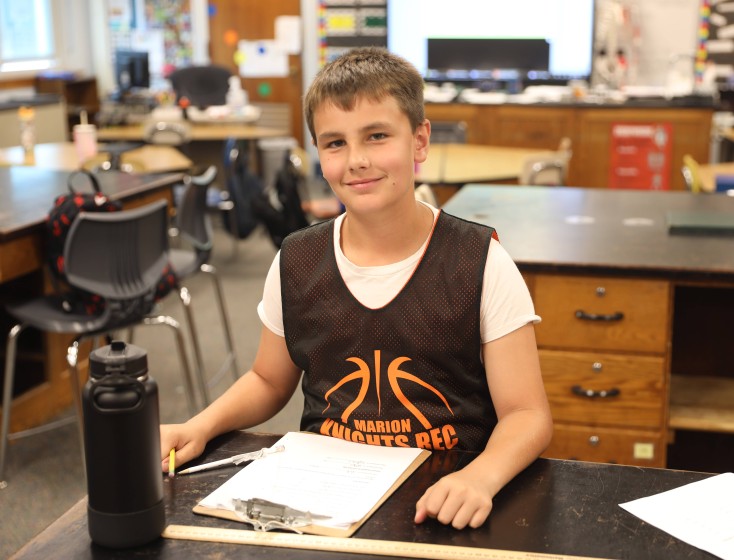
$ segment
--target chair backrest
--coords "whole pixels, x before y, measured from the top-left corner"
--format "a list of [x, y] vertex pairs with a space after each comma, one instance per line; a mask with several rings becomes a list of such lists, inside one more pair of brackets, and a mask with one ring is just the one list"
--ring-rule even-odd
[[129, 300], [143, 296], [153, 298], [156, 286], [168, 262], [167, 201], [160, 200], [139, 208], [107, 213], [80, 213], [70, 228], [64, 250], [64, 256], [67, 279], [71, 285], [99, 295], [108, 300]]
[[564, 137], [559, 144], [558, 150], [550, 154], [545, 155], [528, 157], [524, 162], [518, 182], [522, 185], [534, 185], [557, 186], [565, 185], [567, 182], [568, 168], [572, 153], [571, 148], [571, 142], [569, 138]]
[[700, 193], [702, 190], [702, 183], [701, 183], [699, 166], [698, 162], [689, 154], [685, 154], [683, 157], [683, 165], [681, 169], [685, 183], [689, 191], [695, 193]]
[[467, 126], [465, 122], [461, 121], [431, 121], [431, 132], [430, 141], [433, 143], [467, 143]]
[[176, 94], [177, 103], [183, 97], [187, 97], [191, 105], [201, 108], [212, 106], [225, 105], [227, 92], [229, 88], [229, 79], [232, 74], [227, 68], [215, 65], [200, 65], [180, 68], [172, 72], [169, 77], [173, 89]]
[[207, 193], [217, 174], [217, 169], [216, 165], [211, 165], [201, 174], [194, 176], [187, 176], [186, 181], [186, 187], [177, 210], [176, 225], [179, 231], [186, 241], [190, 243], [197, 253], [200, 264], [208, 261], [213, 245], [213, 231], [210, 217], [208, 213]]

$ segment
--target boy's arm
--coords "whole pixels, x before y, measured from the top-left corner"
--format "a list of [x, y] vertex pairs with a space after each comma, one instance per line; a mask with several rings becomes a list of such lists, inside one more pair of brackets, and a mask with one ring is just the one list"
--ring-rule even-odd
[[301, 370], [291, 361], [284, 339], [263, 326], [257, 354], [252, 369], [239, 379], [220, 397], [204, 410], [183, 424], [165, 425], [161, 426], [161, 446], [162, 470], [167, 472], [169, 451], [176, 448], [176, 458], [179, 465], [187, 462], [201, 454], [207, 442], [214, 437], [232, 430], [251, 427], [267, 420], [277, 413], [288, 401], [292, 395], [300, 378]]
[[490, 391], [499, 421], [482, 453], [464, 468], [444, 477], [426, 491], [417, 503], [415, 520], [418, 524], [431, 517], [460, 529], [468, 525], [475, 528], [483, 524], [492, 509], [492, 500], [499, 490], [541, 454], [550, 442], [553, 427], [550, 411], [542, 380], [533, 326], [529, 324], [483, 346], [483, 357]]

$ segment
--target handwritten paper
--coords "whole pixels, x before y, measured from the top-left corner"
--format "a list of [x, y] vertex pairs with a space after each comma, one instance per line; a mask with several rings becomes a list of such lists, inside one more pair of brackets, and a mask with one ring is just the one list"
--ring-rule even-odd
[[281, 453], [270, 455], [251, 463], [199, 503], [203, 507], [233, 511], [232, 500], [236, 498], [244, 500], [258, 498], [285, 505], [295, 509], [328, 518], [318, 520], [316, 524], [329, 527], [343, 527], [362, 520], [421, 453], [422, 449], [372, 446], [309, 433], [289, 432], [274, 445], [284, 445], [285, 450]]
[[715, 555], [725, 560], [734, 560], [734, 473], [725, 473], [668, 491], [622, 504], [620, 506], [637, 517], [685, 542]]

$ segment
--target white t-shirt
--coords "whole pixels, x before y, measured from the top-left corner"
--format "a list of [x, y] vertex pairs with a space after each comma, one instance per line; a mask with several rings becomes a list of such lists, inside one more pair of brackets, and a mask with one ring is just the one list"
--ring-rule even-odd
[[[541, 318], [535, 314], [533, 303], [526, 285], [517, 267], [500, 243], [493, 238], [490, 243], [485, 267], [481, 301], [481, 318], [480, 331], [482, 343], [491, 342], [531, 322], [537, 323]], [[358, 301], [369, 308], [379, 308], [391, 301], [408, 281], [424, 252], [430, 238], [413, 255], [399, 262], [381, 266], [363, 267], [355, 265], [346, 258], [340, 247], [340, 231], [345, 213], [336, 218], [334, 230], [334, 243], [337, 264], [346, 285]], [[258, 306], [258, 313], [263, 324], [275, 334], [284, 337], [279, 260], [280, 251], [275, 256], [266, 278], [262, 300]], [[438, 209], [426, 204], [434, 212], [434, 221], [439, 213]]]

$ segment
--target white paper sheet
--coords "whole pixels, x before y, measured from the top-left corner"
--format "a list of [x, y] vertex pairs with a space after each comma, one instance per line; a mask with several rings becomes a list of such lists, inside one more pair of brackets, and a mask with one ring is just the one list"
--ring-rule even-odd
[[725, 473], [668, 491], [622, 504], [621, 507], [652, 525], [691, 545], [711, 553], [725, 560], [734, 560], [734, 473]]
[[238, 42], [239, 66], [240, 75], [244, 77], [284, 77], [288, 76], [289, 69], [288, 64], [288, 55], [275, 40], [248, 41], [242, 40]]
[[283, 445], [286, 450], [251, 463], [199, 503], [206, 507], [233, 510], [232, 498], [245, 499], [260, 498], [318, 515], [329, 516], [328, 520], [318, 520], [316, 524], [331, 527], [343, 527], [360, 520], [365, 516], [420, 453], [422, 449], [381, 447], [350, 442], [330, 437], [290, 431], [274, 445]]

